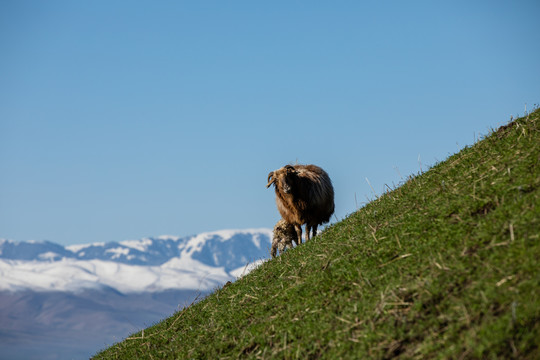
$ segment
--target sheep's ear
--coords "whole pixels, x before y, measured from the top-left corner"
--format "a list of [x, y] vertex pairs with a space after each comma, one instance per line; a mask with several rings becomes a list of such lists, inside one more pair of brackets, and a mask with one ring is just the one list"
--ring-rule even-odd
[[268, 182], [266, 186], [267, 188], [271, 186], [274, 182], [275, 181], [274, 176], [274, 172], [270, 172], [268, 175], [268, 179], [267, 180]]

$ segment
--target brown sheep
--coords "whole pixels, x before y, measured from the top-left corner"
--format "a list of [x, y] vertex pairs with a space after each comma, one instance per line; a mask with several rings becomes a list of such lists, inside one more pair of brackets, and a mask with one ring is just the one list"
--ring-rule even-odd
[[297, 234], [297, 243], [302, 244], [302, 225], [306, 223], [306, 240], [310, 240], [310, 230], [315, 237], [318, 224], [327, 223], [334, 211], [334, 190], [330, 179], [327, 173], [319, 167], [314, 165], [287, 165], [279, 169], [269, 173], [267, 188], [273, 184], [275, 188], [276, 198], [276, 205], [283, 219], [294, 226]]
[[273, 237], [271, 249], [271, 256], [275, 257], [278, 249], [281, 255], [285, 250], [289, 248], [293, 249], [293, 242], [297, 244], [297, 234], [294, 225], [291, 224], [282, 219], [280, 219], [276, 224], [273, 230]]

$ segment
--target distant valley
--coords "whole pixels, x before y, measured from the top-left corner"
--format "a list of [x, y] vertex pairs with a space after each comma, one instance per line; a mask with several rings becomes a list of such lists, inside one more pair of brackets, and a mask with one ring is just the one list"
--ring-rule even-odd
[[20, 242], [0, 240], [0, 332], [0, 359], [42, 359], [87, 358], [102, 348], [119, 341], [142, 328], [149, 326], [207, 294], [227, 281], [234, 280], [268, 257], [271, 240], [271, 229], [254, 229], [250, 230], [225, 230], [184, 237], [165, 236], [109, 243], [97, 243], [64, 247], [51, 242]]

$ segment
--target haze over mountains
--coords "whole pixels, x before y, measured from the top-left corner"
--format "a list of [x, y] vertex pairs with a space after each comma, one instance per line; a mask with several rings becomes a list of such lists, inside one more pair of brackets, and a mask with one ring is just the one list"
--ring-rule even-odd
[[234, 280], [268, 257], [271, 240], [271, 229], [251, 229], [247, 230], [225, 230], [184, 237], [164, 236], [117, 242], [76, 245], [66, 247], [50, 242], [17, 242], [0, 239], [0, 359], [44, 359], [87, 358], [100, 349], [122, 339], [143, 327], [148, 326], [210, 292], [230, 280]]

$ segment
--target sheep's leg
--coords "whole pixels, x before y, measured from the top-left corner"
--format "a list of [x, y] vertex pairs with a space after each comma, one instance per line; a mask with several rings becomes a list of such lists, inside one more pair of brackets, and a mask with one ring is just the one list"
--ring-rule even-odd
[[278, 244], [278, 242], [277, 241], [273, 241], [271, 248], [271, 255], [272, 257], [276, 257], [277, 250]]
[[297, 235], [297, 245], [300, 245], [302, 242], [302, 229], [301, 225], [294, 225]]
[[310, 240], [310, 234], [311, 226], [308, 224], [306, 224], [306, 242]]
[[318, 224], [316, 224], [312, 226], [312, 238], [316, 236], [317, 232], [317, 230]]

